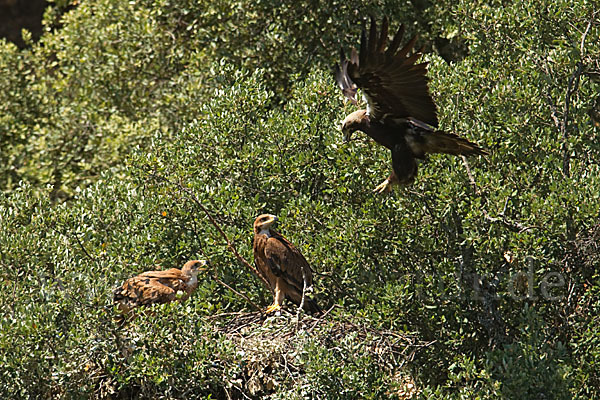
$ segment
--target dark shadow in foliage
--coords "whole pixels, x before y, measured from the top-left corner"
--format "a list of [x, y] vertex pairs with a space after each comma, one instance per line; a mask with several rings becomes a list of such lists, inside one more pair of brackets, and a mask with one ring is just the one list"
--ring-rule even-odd
[[0, 0], [0, 38], [5, 38], [14, 43], [20, 48], [24, 48], [26, 44], [23, 40], [22, 35], [22, 28], [31, 32], [33, 40], [38, 40], [42, 33], [42, 17], [44, 10], [48, 4], [46, 0]]

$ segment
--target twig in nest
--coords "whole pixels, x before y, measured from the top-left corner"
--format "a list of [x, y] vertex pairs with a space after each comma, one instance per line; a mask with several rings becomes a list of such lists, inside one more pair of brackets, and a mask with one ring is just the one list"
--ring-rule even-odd
[[307, 286], [307, 275], [304, 266], [300, 269], [302, 270], [303, 283], [302, 296], [300, 304], [298, 307], [297, 311], [296, 316], [297, 321], [296, 330], [298, 330], [300, 326], [300, 316], [303, 310], [305, 302], [305, 294]]

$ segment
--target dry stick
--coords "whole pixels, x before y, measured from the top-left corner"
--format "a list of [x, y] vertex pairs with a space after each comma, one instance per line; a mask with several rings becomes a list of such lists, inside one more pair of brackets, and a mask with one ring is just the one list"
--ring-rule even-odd
[[300, 315], [304, 307], [305, 301], [305, 293], [307, 286], [307, 276], [304, 265], [301, 269], [302, 269], [303, 284], [302, 295], [301, 301], [299, 306], [298, 307], [296, 316], [297, 324], [296, 329], [298, 330], [299, 329], [300, 321]]
[[237, 291], [227, 284], [219, 279], [216, 275], [213, 275], [213, 279], [227, 288], [237, 295], [242, 297], [250, 304], [256, 309], [259, 311], [262, 311], [262, 309], [248, 298], [245, 294], [242, 293]]
[[315, 328], [324, 318], [326, 316], [335, 308], [340, 306], [336, 305], [338, 304], [334, 304], [331, 308], [322, 314], [312, 326], [306, 331], [309, 333], [311, 333]]
[[283, 358], [284, 362], [284, 367], [288, 373], [288, 374], [290, 377], [294, 382], [294, 384], [296, 384], [298, 383], [296, 379], [294, 377], [288, 366], [287, 353], [284, 356], [283, 352], [280, 352], [280, 356]]

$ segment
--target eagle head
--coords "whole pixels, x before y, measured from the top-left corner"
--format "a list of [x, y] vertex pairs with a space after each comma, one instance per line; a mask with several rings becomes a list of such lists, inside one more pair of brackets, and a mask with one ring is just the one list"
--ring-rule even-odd
[[254, 223], [254, 231], [257, 233], [264, 231], [268, 231], [270, 228], [278, 219], [275, 215], [267, 214], [262, 214], [257, 217]]
[[197, 276], [199, 272], [201, 272], [207, 269], [208, 262], [205, 260], [192, 260], [185, 263], [182, 269], [182, 273], [186, 275], [189, 275], [193, 277]]
[[366, 110], [359, 110], [350, 114], [346, 117], [342, 123], [341, 129], [344, 136], [344, 142], [348, 142], [351, 138], [353, 132], [357, 130], [363, 130], [369, 125], [369, 117]]

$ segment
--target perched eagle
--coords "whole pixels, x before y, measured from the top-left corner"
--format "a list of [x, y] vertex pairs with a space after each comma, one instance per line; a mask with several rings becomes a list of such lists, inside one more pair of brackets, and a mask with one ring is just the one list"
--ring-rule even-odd
[[182, 292], [180, 301], [186, 300], [198, 286], [197, 277], [198, 273], [206, 269], [207, 262], [203, 260], [193, 260], [185, 263], [182, 269], [172, 268], [168, 270], [160, 271], [148, 271], [125, 281], [121, 287], [117, 288], [114, 292], [114, 302], [122, 312], [127, 313], [134, 307], [159, 303], [166, 303], [174, 301], [178, 298], [178, 292]]
[[427, 63], [415, 64], [421, 55], [419, 51], [412, 53], [416, 40], [416, 35], [403, 47], [399, 49], [404, 30], [402, 25], [386, 50], [388, 38], [388, 19], [384, 18], [379, 35], [375, 21], [372, 16], [369, 35], [363, 28], [360, 47], [360, 56], [353, 47], [349, 61], [342, 48], [340, 64], [336, 64], [335, 73], [337, 82], [345, 96], [349, 98], [352, 103], [357, 104], [355, 94], [360, 87], [367, 103], [367, 109], [355, 111], [346, 117], [342, 124], [342, 130], [345, 141], [349, 140], [354, 131], [360, 130], [391, 151], [392, 155], [392, 171], [389, 177], [373, 190], [379, 192], [390, 191], [393, 184], [411, 184], [417, 175], [417, 159], [425, 159], [427, 153], [444, 153], [456, 155], [484, 155], [488, 153], [475, 144], [454, 134], [437, 130], [438, 123], [435, 105], [428, 91], [426, 72]]
[[[257, 217], [254, 223], [254, 233], [253, 250], [255, 263], [259, 271], [269, 284], [274, 296], [274, 303], [265, 311], [269, 313], [280, 310], [284, 299], [288, 299], [297, 305], [301, 305], [303, 294], [312, 284], [312, 271], [307, 261], [296, 247], [271, 227], [277, 220], [276, 215], [264, 214]], [[314, 300], [310, 299], [305, 296], [303, 308], [310, 313], [321, 313], [321, 309]]]

